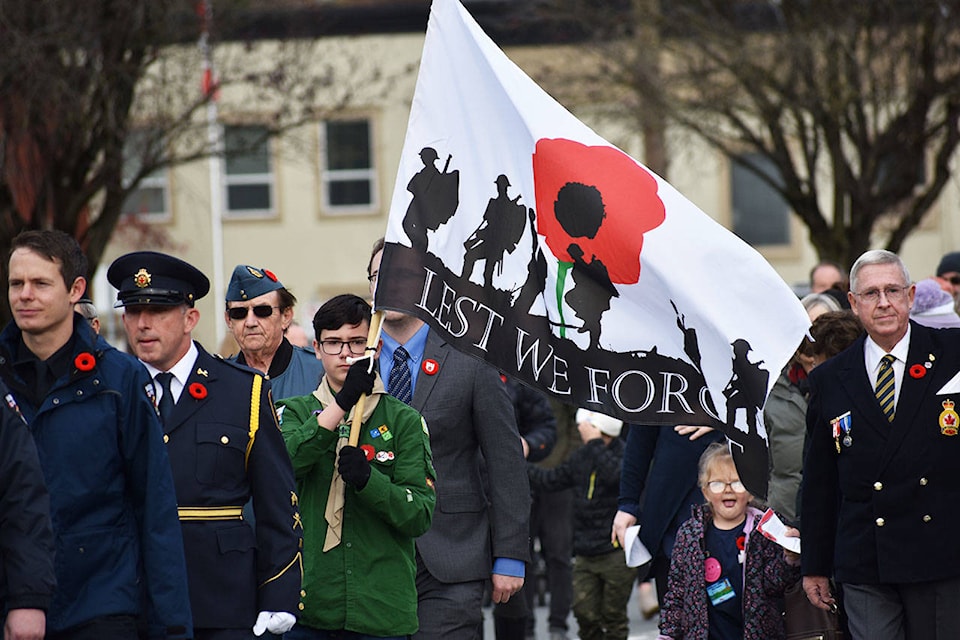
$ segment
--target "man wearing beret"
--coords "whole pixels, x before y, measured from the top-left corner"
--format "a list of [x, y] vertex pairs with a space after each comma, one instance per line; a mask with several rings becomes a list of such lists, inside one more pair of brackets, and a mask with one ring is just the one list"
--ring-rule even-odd
[[26, 421], [34, 438], [50, 498], [50, 512], [55, 538], [55, 590], [46, 615], [46, 638], [52, 640], [137, 639], [141, 630], [153, 638], [190, 638], [191, 622], [183, 548], [169, 463], [151, 396], [154, 391], [149, 377], [136, 360], [108, 345], [73, 308], [86, 289], [87, 261], [75, 239], [60, 231], [27, 231], [14, 238], [8, 260], [8, 298], [14, 320], [0, 333], [0, 377], [10, 390], [3, 401]]
[[225, 319], [241, 350], [235, 360], [265, 374], [270, 381], [275, 400], [308, 394], [315, 390], [323, 373], [322, 364], [311, 350], [293, 346], [283, 334], [292, 323], [296, 299], [271, 271], [246, 265], [236, 265], [227, 289]]
[[[272, 406], [269, 382], [249, 368], [211, 356], [190, 336], [200, 317], [193, 304], [209, 291], [209, 280], [192, 265], [166, 254], [144, 251], [119, 257], [108, 269], [108, 281], [118, 289], [118, 306], [124, 307], [123, 322], [130, 345], [152, 377], [172, 468], [186, 557], [196, 640], [248, 640], [265, 632], [281, 634], [293, 627], [298, 609], [301, 579], [300, 543], [302, 534], [293, 474]], [[256, 518], [256, 528], [243, 519], [242, 508], [251, 498]]]

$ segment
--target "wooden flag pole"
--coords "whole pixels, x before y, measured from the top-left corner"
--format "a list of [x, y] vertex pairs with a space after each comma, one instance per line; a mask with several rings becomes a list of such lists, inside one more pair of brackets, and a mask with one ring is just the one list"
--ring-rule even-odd
[[[362, 394], [358, 400], [354, 408], [354, 418], [350, 424], [350, 430], [348, 440], [350, 446], [356, 446], [361, 432], [360, 426], [366, 401], [367, 394]], [[367, 349], [376, 348], [380, 340], [380, 334], [382, 326], [383, 312], [378, 310], [372, 314], [367, 340]]]

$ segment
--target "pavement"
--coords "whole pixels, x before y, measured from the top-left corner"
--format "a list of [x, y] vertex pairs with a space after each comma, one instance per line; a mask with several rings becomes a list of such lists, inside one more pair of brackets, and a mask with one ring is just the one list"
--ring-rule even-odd
[[[628, 640], [655, 640], [658, 636], [658, 616], [654, 616], [651, 620], [644, 620], [639, 608], [635, 586], [628, 605], [629, 631]], [[537, 606], [535, 610], [536, 628], [536, 640], [550, 640], [547, 620], [549, 613], [548, 606]], [[484, 640], [495, 640], [492, 611], [491, 607], [484, 607]], [[567, 623], [569, 628], [567, 635], [568, 640], [574, 640], [578, 639], [576, 619], [571, 611], [568, 617]]]

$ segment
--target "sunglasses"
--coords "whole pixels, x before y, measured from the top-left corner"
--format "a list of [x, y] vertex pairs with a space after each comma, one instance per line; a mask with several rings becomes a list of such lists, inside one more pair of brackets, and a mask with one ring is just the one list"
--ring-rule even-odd
[[248, 312], [252, 310], [255, 316], [259, 318], [266, 318], [272, 315], [274, 309], [279, 309], [279, 307], [268, 305], [257, 305], [250, 307], [235, 307], [227, 309], [227, 315], [233, 320], [243, 320], [247, 317]]

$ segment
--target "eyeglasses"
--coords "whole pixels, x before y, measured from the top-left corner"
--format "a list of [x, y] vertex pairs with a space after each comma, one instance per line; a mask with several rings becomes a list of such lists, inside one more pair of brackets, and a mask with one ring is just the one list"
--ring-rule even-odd
[[228, 316], [233, 320], [243, 320], [248, 316], [248, 312], [252, 310], [255, 316], [259, 318], [266, 318], [272, 315], [274, 309], [278, 309], [281, 308], [269, 305], [255, 305], [257, 306], [248, 307], [240, 306], [227, 309]]
[[946, 279], [953, 285], [960, 285], [960, 275], [955, 275], [948, 278]]
[[742, 482], [738, 480], [729, 483], [721, 481], [711, 481], [707, 483], [707, 486], [710, 491], [715, 494], [722, 494], [728, 485], [734, 493], [742, 493], [746, 491], [746, 489]]
[[333, 340], [324, 340], [320, 342], [323, 352], [328, 355], [341, 355], [343, 346], [347, 347], [349, 353], [353, 355], [360, 355], [364, 353], [367, 343], [366, 339], [362, 338], [358, 338], [347, 341]]
[[893, 302], [899, 302], [906, 298], [909, 287], [901, 286], [889, 286], [882, 289], [871, 289], [860, 293], [856, 293], [857, 296], [871, 304], [875, 304], [880, 301], [881, 295], [885, 296], [888, 301]]
[[376, 271], [367, 276], [368, 281], [372, 283], [377, 281], [378, 277], [378, 271]]

